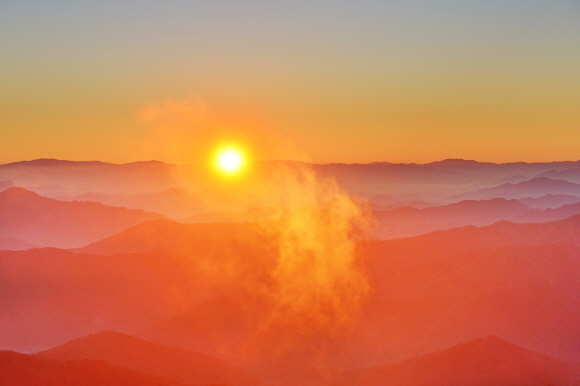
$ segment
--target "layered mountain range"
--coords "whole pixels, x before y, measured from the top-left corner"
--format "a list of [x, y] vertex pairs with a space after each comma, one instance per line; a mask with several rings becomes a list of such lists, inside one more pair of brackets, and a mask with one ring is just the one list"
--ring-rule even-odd
[[[154, 344], [125, 335], [111, 332], [104, 332], [99, 334], [83, 337], [35, 355], [28, 355], [7, 351], [0, 351], [0, 376], [6, 384], [17, 386], [34, 384], [53, 385], [93, 385], [112, 384], [126, 386], [136, 385], [175, 386], [183, 385], [200, 386], [212, 385], [253, 386], [265, 385], [263, 381], [217, 358], [199, 353]], [[324, 374], [325, 383], [333, 386], [382, 385], [429, 386], [458, 385], [515, 385], [532, 386], [551, 385], [572, 386], [580, 383], [580, 365], [557, 360], [548, 356], [524, 349], [493, 336], [488, 336], [394, 364], [339, 372], [328, 372]]]
[[[577, 162], [534, 164], [488, 164], [453, 159], [431, 164], [306, 165], [299, 163], [263, 163], [256, 173], [274, 173], [275, 168], [308, 168], [311, 177], [325, 182], [324, 189], [340, 192], [336, 200], [287, 206], [292, 190], [276, 205], [251, 206], [252, 200], [232, 199], [234, 187], [210, 183], [200, 169], [150, 162], [122, 165], [40, 160], [0, 166], [0, 214], [0, 350], [0, 378], [12, 385], [36, 384], [205, 385], [452, 385], [579, 385], [580, 325], [580, 188]], [[186, 184], [184, 169], [194, 174]], [[240, 190], [260, 196], [265, 191]]]

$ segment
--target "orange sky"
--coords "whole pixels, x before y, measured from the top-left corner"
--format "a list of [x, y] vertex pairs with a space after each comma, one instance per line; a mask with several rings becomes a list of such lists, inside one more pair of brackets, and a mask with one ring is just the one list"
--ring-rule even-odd
[[424, 2], [332, 2], [259, 4], [172, 2], [168, 3], [100, 2], [34, 4], [7, 1], [0, 4], [0, 163], [45, 157], [78, 160], [98, 159], [115, 163], [152, 159], [178, 163], [203, 162], [220, 142], [236, 142], [250, 149], [255, 159], [298, 159], [316, 162], [427, 162], [448, 158], [463, 158], [494, 162], [580, 160], [580, 7], [573, 1]]

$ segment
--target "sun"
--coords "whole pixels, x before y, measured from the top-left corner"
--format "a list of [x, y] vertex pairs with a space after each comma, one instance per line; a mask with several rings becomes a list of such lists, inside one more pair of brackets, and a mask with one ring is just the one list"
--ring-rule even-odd
[[243, 152], [239, 150], [234, 148], [226, 148], [221, 150], [217, 153], [216, 162], [217, 169], [226, 174], [234, 174], [239, 172], [243, 169], [244, 165], [244, 157]]

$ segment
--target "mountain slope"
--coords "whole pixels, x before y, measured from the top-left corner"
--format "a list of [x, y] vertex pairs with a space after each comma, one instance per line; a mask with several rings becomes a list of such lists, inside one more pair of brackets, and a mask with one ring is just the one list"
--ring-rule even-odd
[[70, 201], [88, 201], [99, 202], [105, 205], [114, 206], [119, 206], [131, 209], [141, 209], [150, 212], [159, 213], [172, 218], [180, 218], [205, 212], [209, 208], [217, 206], [212, 204], [210, 197], [205, 197], [205, 195], [197, 194], [184, 189], [177, 189], [173, 188], [161, 192], [155, 193], [128, 195], [110, 195], [94, 193], [86, 193], [81, 195], [63, 198], [61, 200]]
[[510, 219], [530, 211], [529, 207], [516, 200], [492, 199], [493, 200], [469, 201], [462, 201], [458, 203], [442, 206], [419, 209], [410, 207], [397, 208], [389, 211], [373, 211], [373, 215], [380, 224], [375, 234], [380, 238], [384, 239], [406, 237], [427, 233], [432, 231], [468, 225], [485, 226], [503, 219]]
[[495, 198], [516, 199], [520, 199], [528, 197], [532, 197], [537, 198], [549, 194], [560, 194], [578, 196], [580, 195], [580, 184], [577, 184], [563, 180], [555, 180], [544, 177], [534, 178], [534, 179], [516, 184], [509, 183], [498, 186], [492, 188], [482, 189], [454, 196], [448, 197], [447, 200], [451, 202], [455, 202], [463, 200], [483, 200]]
[[30, 161], [24, 161], [0, 165], [0, 179], [10, 179], [18, 186], [60, 186], [65, 193], [80, 194], [87, 192], [96, 192], [108, 194], [124, 194], [153, 193], [176, 186], [175, 165], [167, 164], [157, 161], [148, 161], [123, 164], [115, 164], [97, 161], [73, 161], [50, 159], [39, 159]]
[[551, 170], [537, 175], [537, 177], [545, 177], [553, 179], [566, 180], [571, 182], [580, 183], [580, 168], [569, 168], [571, 169], [560, 170], [562, 171], [555, 170]]
[[17, 251], [30, 249], [33, 248], [37, 248], [40, 246], [28, 243], [13, 237], [0, 237], [0, 251], [5, 250]]
[[[580, 275], [580, 215], [568, 219], [546, 223], [519, 224], [502, 221], [486, 227], [463, 227], [409, 238], [381, 241], [371, 241], [360, 244], [359, 254], [365, 257], [370, 281], [373, 285], [373, 294], [358, 332], [361, 356], [369, 355], [368, 360], [379, 357], [389, 360], [400, 360], [455, 344], [459, 340], [467, 340], [490, 334], [499, 335], [521, 346], [547, 353], [557, 358], [572, 361], [580, 361], [576, 328], [580, 320], [576, 309], [580, 307], [580, 286], [577, 279]], [[376, 341], [377, 337], [370, 331], [384, 331], [384, 339], [389, 345], [374, 344], [369, 349], [368, 340]]]
[[127, 229], [107, 238], [88, 245], [75, 251], [79, 252], [106, 255], [121, 253], [146, 252], [161, 249], [169, 249], [194, 243], [200, 240], [241, 240], [247, 243], [257, 242], [255, 238], [259, 237], [259, 229], [256, 225], [250, 224], [199, 223], [191, 224], [184, 224], [166, 220], [155, 220], [145, 222]]
[[580, 366], [564, 362], [511, 344], [494, 336], [487, 336], [437, 352], [408, 360], [398, 364], [351, 371], [347, 374], [343, 380], [334, 384], [334, 386], [377, 386], [381, 385], [404, 386], [443, 386], [452, 385], [471, 386], [498, 385], [541, 386], [546, 385], [563, 386], [580, 384]]
[[234, 211], [226, 211], [205, 213], [179, 219], [180, 222], [187, 223], [246, 223], [260, 221], [274, 220], [280, 218], [284, 212], [282, 207], [267, 207], [265, 208], [255, 208], [246, 210]]
[[75, 339], [65, 344], [37, 354], [38, 357], [62, 360], [78, 360], [83, 359], [102, 360], [112, 365], [127, 368], [140, 373], [158, 376], [190, 385], [203, 386], [213, 383], [231, 386], [246, 386], [261, 385], [262, 383], [248, 374], [224, 361], [212, 356], [156, 344], [144, 341], [128, 335], [114, 332], [104, 332]]
[[102, 256], [73, 253], [69, 251], [50, 248], [0, 252], [0, 341], [3, 347], [31, 351], [58, 345], [77, 337], [105, 330], [114, 330], [124, 332], [138, 331], [180, 312], [188, 306], [195, 297], [203, 294], [204, 282], [193, 256], [201, 259], [215, 249], [221, 249], [230, 254], [232, 249], [220, 244], [201, 246], [201, 252], [133, 254]]
[[542, 222], [553, 221], [563, 219], [580, 214], [580, 201], [579, 203], [571, 204], [564, 205], [558, 208], [552, 209], [547, 209], [540, 211], [531, 211], [515, 217], [513, 219], [514, 221], [523, 222]]
[[33, 385], [54, 386], [100, 386], [105, 385], [128, 386], [183, 386], [183, 384], [165, 379], [142, 374], [123, 368], [111, 366], [103, 361], [89, 360], [70, 361], [62, 362], [9, 351], [0, 351], [0, 384], [14, 386], [29, 386]]
[[437, 206], [437, 204], [432, 203], [423, 201], [415, 200], [406, 200], [400, 201], [389, 195], [381, 194], [377, 194], [367, 200], [369, 203], [385, 207], [390, 207], [390, 209], [397, 207], [409, 206], [422, 209], [423, 208]]
[[560, 207], [564, 205], [573, 204], [580, 202], [580, 197], [576, 196], [566, 195], [561, 195], [559, 194], [555, 195], [549, 194], [536, 198], [528, 197], [518, 200], [528, 206], [532, 208], [539, 209], [555, 209]]
[[[354, 333], [346, 339], [333, 341], [333, 353], [325, 353], [327, 363], [333, 363], [335, 367], [361, 366], [403, 359], [447, 347], [461, 341], [489, 334], [501, 335], [520, 345], [553, 355], [561, 359], [580, 360], [577, 327], [580, 323], [580, 290], [578, 258], [580, 254], [580, 215], [565, 220], [539, 224], [518, 224], [505, 221], [479, 228], [472, 226], [436, 232], [420, 236], [382, 241], [366, 241], [358, 244], [357, 261], [362, 261], [372, 293], [365, 300], [363, 313]], [[188, 310], [172, 317], [140, 333], [139, 337], [162, 344], [223, 355], [233, 363], [238, 363], [234, 354], [242, 347], [247, 347], [252, 335], [251, 322], [263, 310], [249, 298], [240, 298], [241, 288], [223, 296], [208, 297]], [[258, 286], [260, 278], [251, 282]]]
[[[118, 254], [128, 239], [123, 238], [109, 250], [114, 256], [99, 256], [52, 249], [0, 253], [0, 335], [5, 345], [55, 345], [78, 336], [105, 330], [129, 332], [144, 331], [140, 337], [162, 344], [216, 354], [239, 366], [254, 355], [273, 358], [268, 342], [255, 329], [269, 312], [270, 292], [277, 290], [271, 276], [276, 273], [278, 250], [274, 244], [271, 249], [258, 232], [248, 231], [252, 224], [183, 224], [159, 220], [141, 224], [148, 232], [135, 232], [134, 246], [144, 245], [152, 252], [131, 254]], [[356, 261], [363, 265], [371, 291], [362, 303], [359, 324], [352, 326], [353, 331], [330, 342], [324, 356], [325, 364], [337, 369], [355, 366], [365, 366], [405, 359], [488, 334], [501, 336], [521, 346], [547, 353], [560, 359], [579, 360], [580, 286], [580, 215], [563, 220], [538, 224], [520, 224], [503, 221], [481, 228], [471, 226], [402, 239], [359, 242]], [[311, 352], [320, 342], [310, 336], [305, 347]]]
[[125, 208], [109, 207], [99, 203], [87, 202], [65, 202], [43, 197], [22, 188], [10, 188], [0, 194], [0, 237], [15, 237], [26, 242], [43, 246], [66, 248], [79, 247], [115, 234], [120, 231], [147, 220], [164, 218], [164, 216], [154, 213], [148, 213], [141, 210], [130, 210]]
[[422, 253], [426, 255], [432, 255], [436, 253], [452, 253], [491, 247], [569, 243], [576, 246], [580, 245], [580, 215], [575, 215], [565, 219], [541, 223], [519, 223], [502, 220], [491, 225], [479, 227], [473, 226], [465, 226], [444, 230], [440, 230], [425, 234], [401, 239], [389, 240], [382, 242], [390, 248], [395, 248], [401, 252]]

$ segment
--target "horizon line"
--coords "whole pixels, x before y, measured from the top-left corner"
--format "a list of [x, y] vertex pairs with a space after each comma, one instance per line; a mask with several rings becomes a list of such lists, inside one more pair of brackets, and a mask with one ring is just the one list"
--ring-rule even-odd
[[[527, 161], [498, 162], [486, 161], [481, 161], [469, 159], [457, 158], [446, 158], [444, 159], [422, 163], [414, 162], [398, 162], [384, 161], [360, 162], [331, 162], [321, 163], [287, 159], [253, 161], [256, 163], [275, 163], [279, 162], [288, 163], [295, 163], [321, 166], [334, 165], [414, 165], [423, 166], [443, 163], [445, 162], [450, 163], [454, 162], [461, 163], [505, 165], [516, 164], [547, 164], [570, 163], [578, 163], [580, 160], [548, 161], [535, 161], [531, 162]], [[174, 166], [180, 166], [201, 165], [204, 163], [191, 163], [181, 164], [173, 163], [152, 159], [118, 163], [114, 162], [98, 160], [75, 160], [43, 157], [27, 160], [22, 160], [4, 163], [1, 163], [0, 166], [5, 166], [23, 163], [28, 163], [46, 161], [58, 162], [81, 163], [98, 163], [114, 165], [127, 165], [145, 163], [159, 163]]]

